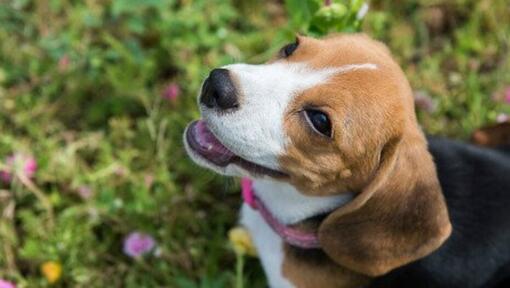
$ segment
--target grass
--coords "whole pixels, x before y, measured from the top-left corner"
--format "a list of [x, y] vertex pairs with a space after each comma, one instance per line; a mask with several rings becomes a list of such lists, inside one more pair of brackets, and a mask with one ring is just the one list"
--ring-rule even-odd
[[[261, 63], [292, 37], [293, 29], [289, 25], [284, 7], [278, 0], [251, 4], [247, 1], [189, 0], [106, 1], [6, 0], [0, 8], [0, 170], [13, 169], [14, 181], [0, 185], [0, 277], [17, 283], [19, 287], [231, 287], [237, 280], [236, 255], [230, 247], [225, 234], [235, 223], [240, 202], [237, 181], [219, 177], [192, 164], [183, 151], [181, 135], [186, 123], [199, 117], [195, 104], [195, 97], [202, 80], [213, 67], [239, 61]], [[434, 102], [434, 109], [419, 109], [419, 119], [427, 132], [466, 139], [474, 128], [495, 121], [498, 114], [510, 112], [499, 96], [510, 84], [510, 58], [508, 46], [510, 34], [510, 9], [505, 0], [466, 0], [402, 1], [378, 0], [372, 2], [363, 27], [364, 31], [388, 44], [408, 76], [414, 89]], [[133, 260], [122, 252], [123, 238], [135, 230], [152, 235], [158, 244], [158, 253]], [[245, 287], [263, 287], [265, 281], [257, 259], [247, 257], [242, 280]], [[14, 153], [19, 158], [34, 157], [38, 166], [34, 177], [23, 177], [23, 167], [10, 165], [6, 158]], [[52, 284], [41, 274], [40, 266], [48, 260], [62, 264], [63, 272], [58, 282]]]

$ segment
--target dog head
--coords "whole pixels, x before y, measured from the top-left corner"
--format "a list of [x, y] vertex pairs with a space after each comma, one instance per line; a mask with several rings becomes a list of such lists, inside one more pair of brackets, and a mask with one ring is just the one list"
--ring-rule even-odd
[[336, 195], [349, 192], [355, 193], [355, 198], [329, 215], [319, 227], [318, 234], [322, 249], [336, 262], [353, 270], [368, 275], [379, 275], [404, 264], [422, 257], [437, 249], [449, 235], [451, 229], [446, 208], [431, 156], [428, 152], [426, 141], [416, 121], [411, 90], [405, 76], [384, 45], [363, 35], [337, 35], [320, 40], [298, 36], [296, 41], [284, 47], [275, 59], [263, 65], [234, 64], [213, 70], [204, 83], [199, 98], [199, 104], [203, 119], [190, 124], [185, 133], [185, 144], [189, 154], [198, 163], [221, 174], [259, 178], [269, 178], [289, 183], [302, 193], [311, 196]]

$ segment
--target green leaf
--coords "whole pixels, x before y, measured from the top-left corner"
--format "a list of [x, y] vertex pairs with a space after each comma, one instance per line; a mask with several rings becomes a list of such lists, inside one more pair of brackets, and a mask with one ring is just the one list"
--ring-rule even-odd
[[341, 25], [348, 12], [347, 6], [336, 3], [330, 4], [332, 5], [321, 7], [315, 14], [312, 20], [311, 25], [317, 28], [319, 32], [326, 33], [336, 28], [339, 28]]
[[362, 19], [358, 19], [357, 14], [362, 8], [365, 1], [361, 0], [335, 0], [326, 5], [325, 1], [309, 0], [302, 1], [294, 0], [288, 0], [285, 2], [288, 15], [289, 15], [291, 28], [299, 32], [316, 36], [322, 36], [332, 32], [339, 32], [352, 33], [360, 31]]
[[312, 0], [286, 0], [285, 3], [286, 9], [290, 19], [291, 24], [295, 30], [296, 29], [301, 32], [306, 32], [314, 15], [320, 7], [322, 1]]
[[170, 4], [174, 1], [162, 0], [142, 0], [144, 1], [136, 0], [117, 0], [113, 2], [112, 9], [112, 13], [115, 17], [123, 13], [136, 12], [142, 9], [147, 8], [154, 8], [158, 9], [164, 8], [168, 4]]

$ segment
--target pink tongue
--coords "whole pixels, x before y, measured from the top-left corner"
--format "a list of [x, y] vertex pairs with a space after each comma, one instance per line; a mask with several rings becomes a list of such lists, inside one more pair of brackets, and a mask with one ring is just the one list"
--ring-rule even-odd
[[203, 120], [199, 120], [195, 126], [195, 133], [197, 142], [200, 146], [205, 154], [210, 157], [216, 158], [218, 160], [222, 161], [226, 161], [230, 159], [235, 156], [232, 152], [225, 147], [212, 133], [209, 129], [206, 124]]

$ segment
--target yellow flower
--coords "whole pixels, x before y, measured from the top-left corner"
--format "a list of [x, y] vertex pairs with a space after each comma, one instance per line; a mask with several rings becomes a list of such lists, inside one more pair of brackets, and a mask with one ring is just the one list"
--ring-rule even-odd
[[49, 283], [53, 283], [57, 282], [60, 278], [62, 274], [62, 266], [60, 263], [53, 261], [45, 261], [41, 266], [41, 271], [42, 273]]
[[236, 253], [243, 255], [246, 254], [252, 256], [257, 256], [257, 252], [249, 233], [244, 227], [233, 227], [228, 233], [228, 237], [231, 244]]

